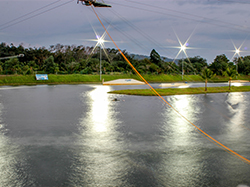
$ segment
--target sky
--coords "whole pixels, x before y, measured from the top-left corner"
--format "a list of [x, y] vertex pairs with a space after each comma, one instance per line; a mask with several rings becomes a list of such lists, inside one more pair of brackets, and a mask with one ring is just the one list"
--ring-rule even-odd
[[[250, 12], [249, 10], [250, 4], [249, 0], [145, 0], [105, 0], [105, 3], [112, 5], [112, 8], [94, 8], [111, 36], [117, 44], [119, 48], [133, 54], [149, 55], [153, 48], [162, 56], [175, 59], [198, 56], [207, 59], [207, 63], [211, 63], [217, 55], [225, 54], [230, 61], [239, 54], [235, 54], [235, 49], [240, 49], [240, 55], [245, 56], [250, 55]], [[74, 45], [95, 46], [96, 42], [90, 39], [96, 39], [96, 35], [102, 35], [105, 31], [91, 8], [81, 4], [77, 4], [77, 0], [0, 0], [0, 43], [4, 42], [8, 44], [12, 43], [17, 46], [21, 44], [25, 47], [44, 47], [48, 48], [52, 45], [60, 44], [65, 45]], [[105, 36], [105, 47], [110, 48], [116, 48], [107, 35]], [[180, 45], [186, 44], [186, 53], [180, 52]]]

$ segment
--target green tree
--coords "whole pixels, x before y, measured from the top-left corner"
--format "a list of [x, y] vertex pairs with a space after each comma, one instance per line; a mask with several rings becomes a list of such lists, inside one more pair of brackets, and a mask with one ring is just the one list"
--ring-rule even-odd
[[238, 69], [238, 73], [240, 74], [249, 75], [250, 73], [250, 56], [246, 56], [244, 57], [239, 57], [234, 59], [234, 63], [237, 64]]
[[151, 63], [149, 67], [149, 71], [152, 73], [155, 73], [153, 72], [158, 73], [160, 68], [158, 67], [160, 66], [155, 65], [157, 64]]
[[92, 73], [92, 69], [89, 67], [87, 67], [80, 72], [82, 74], [91, 74]]
[[191, 63], [193, 68], [194, 68], [196, 73], [200, 73], [204, 68], [208, 66], [207, 61], [207, 60], [199, 56], [194, 56], [196, 57], [191, 57], [190, 56], [189, 61], [185, 59], [186, 62], [190, 62]]
[[[193, 57], [187, 58], [183, 60], [183, 69], [186, 75], [187, 74], [194, 74], [199, 73], [201, 72], [203, 68], [207, 67], [208, 63], [207, 65], [207, 60], [199, 56], [197, 56]], [[178, 62], [179, 70], [182, 71], [182, 60], [179, 60]]]
[[204, 68], [201, 73], [200, 75], [205, 81], [205, 91], [207, 91], [207, 83], [209, 79], [213, 78], [216, 74], [212, 73], [214, 72], [207, 68]]
[[213, 63], [209, 66], [210, 71], [211, 70], [218, 75], [223, 75], [224, 71], [225, 72], [229, 65], [229, 59], [225, 56], [227, 55], [224, 54], [216, 56], [216, 58], [215, 58]]
[[227, 68], [226, 73], [229, 77], [229, 90], [231, 90], [231, 84], [232, 78], [236, 76], [237, 74], [236, 70], [231, 68]]
[[44, 61], [45, 67], [44, 68], [47, 73], [55, 73], [55, 68], [58, 67], [58, 66], [59, 65], [54, 62], [54, 58], [55, 57], [51, 56], [45, 60], [45, 63]]
[[161, 56], [157, 53], [155, 49], [153, 49], [150, 54], [150, 61], [160, 67], [161, 67], [162, 59], [161, 61]]
[[17, 73], [17, 71], [20, 67], [20, 63], [18, 59], [19, 58], [14, 58], [10, 59], [6, 61], [5, 61], [4, 65], [4, 69], [7, 74], [12, 74]]
[[79, 69], [80, 65], [79, 63], [72, 61], [72, 62], [66, 65], [66, 66], [68, 73], [72, 74], [73, 73], [74, 73]]
[[0, 66], [0, 74], [4, 73], [3, 72], [3, 69], [1, 65]]

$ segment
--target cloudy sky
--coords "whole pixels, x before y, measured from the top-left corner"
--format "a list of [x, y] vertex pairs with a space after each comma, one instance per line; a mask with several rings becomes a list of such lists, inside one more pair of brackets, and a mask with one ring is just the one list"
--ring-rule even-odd
[[[230, 59], [234, 56], [235, 47], [237, 48], [241, 47], [241, 56], [250, 55], [250, 10], [250, 0], [147, 0], [105, 0], [105, 3], [111, 4], [113, 8], [97, 8], [95, 9], [112, 37], [120, 48], [131, 53], [149, 55], [152, 49], [156, 49], [160, 55], [170, 58], [175, 58], [179, 51], [180, 46], [179, 41], [183, 44], [187, 42], [187, 48], [186, 52], [189, 57], [200, 56], [207, 59], [208, 63], [212, 62], [217, 55], [224, 54]], [[0, 42], [11, 43], [18, 45], [22, 43], [25, 47], [40, 47], [44, 46], [48, 48], [59, 43], [65, 45], [75, 45], [94, 46], [95, 42], [89, 39], [95, 39], [95, 33], [101, 35], [105, 32], [91, 8], [76, 3], [77, 0], [0, 0]], [[105, 46], [111, 48], [116, 48], [112, 42], [106, 42]], [[180, 53], [178, 58], [186, 57], [184, 53]], [[107, 35], [105, 40], [110, 40]]]

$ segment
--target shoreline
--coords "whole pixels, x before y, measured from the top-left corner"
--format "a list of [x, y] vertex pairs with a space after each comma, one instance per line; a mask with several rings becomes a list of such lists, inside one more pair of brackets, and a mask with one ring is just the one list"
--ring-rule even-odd
[[[250, 92], [250, 86], [231, 86], [231, 90], [230, 91], [228, 86], [224, 86], [222, 87], [208, 87], [206, 92], [205, 90], [204, 92], [204, 87], [184, 88], [170, 88], [158, 89], [160, 88], [154, 89], [162, 96], [181, 95], [188, 95], [199, 94], [218, 93], [223, 93], [242, 92]], [[133, 89], [135, 90], [130, 89], [132, 90], [118, 90], [107, 92], [110, 94], [119, 94], [128, 95], [147, 96], [158, 96], [154, 94], [151, 89]]]
[[[36, 80], [35, 75], [0, 75], [0, 86], [8, 86], [29, 85], [52, 84], [102, 84], [104, 78], [104, 82], [119, 79], [135, 79], [141, 81], [139, 77], [133, 74], [119, 74], [113, 73], [115, 74], [105, 74], [101, 75], [95, 74], [68, 74], [62, 75], [48, 74], [48, 80]], [[145, 74], [143, 76], [147, 82], [152, 83], [173, 83], [196, 82], [204, 82], [199, 75], [185, 75], [182, 80], [181, 75], [168, 75], [164, 74], [156, 75], [149, 75]], [[209, 82], [217, 83], [222, 82], [228, 82], [229, 78], [227, 77], [216, 76], [211, 80]], [[238, 76], [238, 79], [249, 81], [250, 80], [250, 76]]]
[[[100, 79], [100, 75], [94, 74], [74, 74], [60, 75], [48, 74], [48, 80], [36, 80], [34, 75], [0, 75], [0, 87], [9, 86], [24, 86], [47, 85], [59, 85], [66, 84], [70, 85], [89, 84], [102, 85], [102, 81], [103, 80], [108, 81], [119, 79], [134, 79], [139, 80], [136, 75], [128, 74], [122, 74], [102, 75], [101, 80]], [[174, 95], [197, 94], [215, 93], [244, 92], [250, 92], [250, 86], [232, 86], [230, 91], [228, 86], [214, 87], [208, 87], [206, 93], [204, 90], [205, 83], [201, 79], [199, 75], [185, 75], [182, 81], [181, 76], [177, 75], [163, 75], [144, 75], [145, 79], [151, 84], [159, 83], [167, 83], [171, 84], [176, 83], [182, 83], [186, 82], [193, 83], [204, 83], [204, 86], [200, 87], [178, 88], [170, 88], [164, 87], [160, 88], [156, 88], [156, 91], [162, 96]], [[107, 93], [114, 94], [136, 95], [143, 96], [155, 96], [150, 89], [131, 89], [127, 90], [116, 90]], [[228, 77], [217, 77], [209, 81], [209, 83], [224, 83], [228, 81]], [[239, 79], [246, 81], [250, 81], [250, 76], [239, 76], [238, 79], [233, 81], [240, 81]]]

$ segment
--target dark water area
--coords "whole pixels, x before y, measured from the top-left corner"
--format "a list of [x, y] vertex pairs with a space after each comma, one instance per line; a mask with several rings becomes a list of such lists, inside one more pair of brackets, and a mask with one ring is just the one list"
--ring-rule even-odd
[[[156, 97], [116, 95], [107, 94], [107, 92], [116, 89], [129, 89], [140, 88], [144, 86], [112, 86], [90, 85], [59, 85], [55, 86], [0, 87], [0, 186], [73, 186], [126, 186], [130, 187], [163, 186], [169, 187], [184, 186], [229, 186], [236, 187], [240, 185], [250, 186], [250, 165], [217, 146], [195, 130], [195, 128], [182, 118], [173, 110]], [[169, 96], [164, 97], [170, 104], [189, 120], [214, 138], [241, 155], [250, 159], [250, 92], [242, 93]]]

